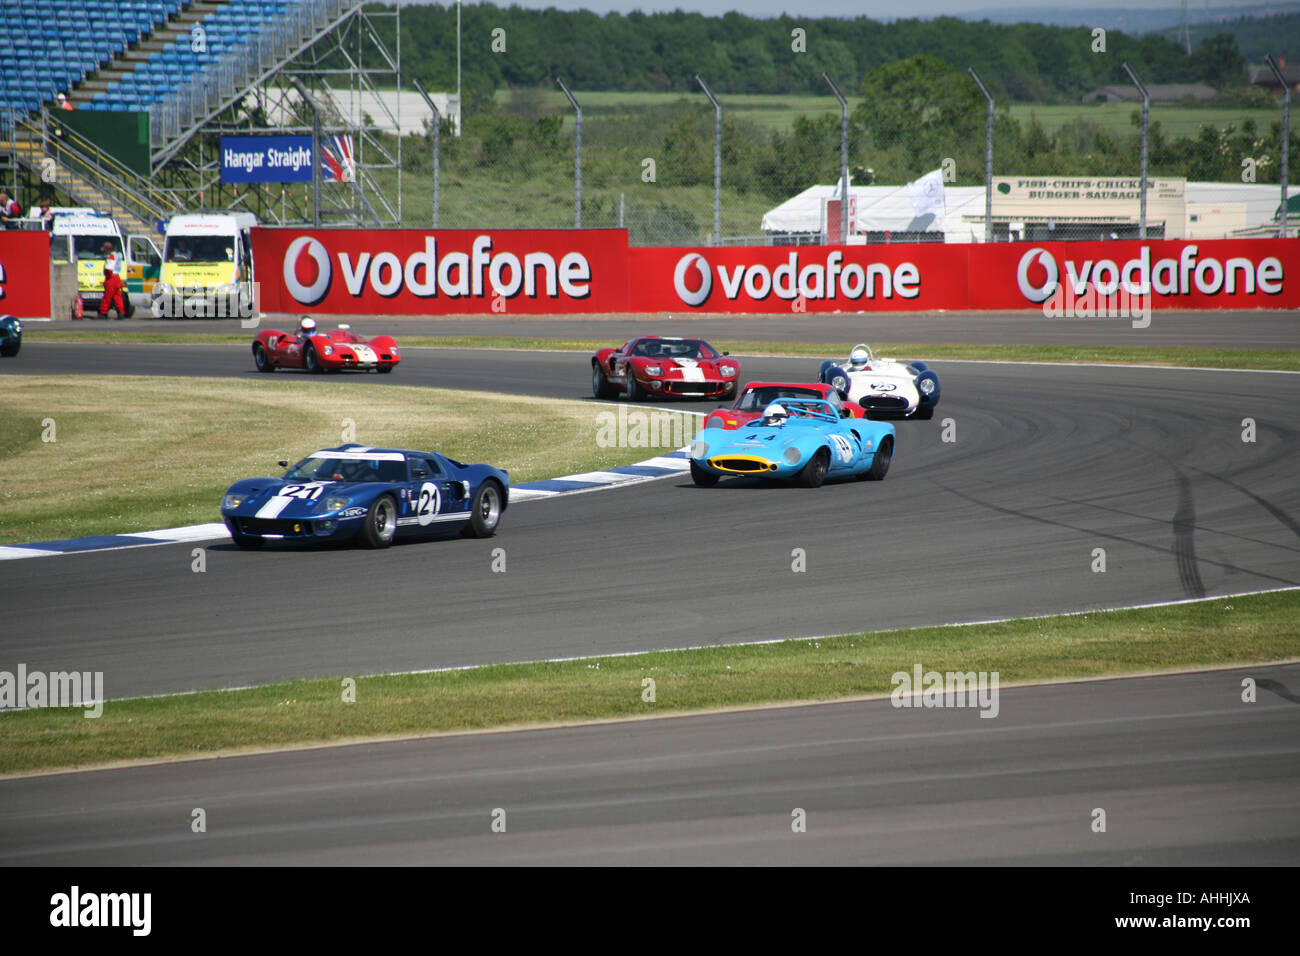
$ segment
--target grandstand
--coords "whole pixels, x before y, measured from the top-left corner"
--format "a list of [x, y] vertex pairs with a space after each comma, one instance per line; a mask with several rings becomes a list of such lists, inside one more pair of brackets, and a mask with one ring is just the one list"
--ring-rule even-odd
[[180, 12], [182, 0], [91, 0], [53, 5], [47, 0], [7, 0], [0, 10], [0, 56], [7, 65], [0, 77], [0, 102], [11, 111], [25, 113], [38, 110], [43, 103], [52, 103], [59, 92], [67, 92]]
[[[61, 0], [5, 0], [0, 6], [0, 53], [7, 65], [0, 77], [0, 186], [28, 194], [28, 203], [57, 190], [70, 204], [90, 206], [127, 220], [133, 228], [151, 228], [171, 214], [198, 206], [258, 202], [265, 197], [223, 193], [208, 156], [215, 155], [214, 141], [224, 132], [310, 132], [310, 117], [299, 107], [297, 129], [259, 128], [249, 121], [242, 104], [284, 94], [291, 73], [304, 73], [309, 85], [324, 84], [310, 69], [322, 56], [311, 48], [329, 36], [338, 47], [350, 29], [353, 39], [367, 29], [359, 0]], [[86, 130], [111, 128], [141, 133], [128, 158]], [[325, 133], [363, 135], [345, 116], [322, 116]], [[335, 81], [370, 88], [364, 68]], [[65, 92], [73, 112], [62, 111], [55, 97]], [[359, 190], [352, 205], [369, 208]], [[366, 168], [363, 142], [358, 166]]]

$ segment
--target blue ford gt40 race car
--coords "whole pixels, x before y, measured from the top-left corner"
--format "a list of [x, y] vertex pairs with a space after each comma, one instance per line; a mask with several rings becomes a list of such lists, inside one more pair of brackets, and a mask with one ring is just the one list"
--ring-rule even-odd
[[267, 540], [337, 540], [354, 538], [369, 548], [385, 548], [400, 534], [459, 529], [470, 537], [492, 536], [508, 503], [509, 473], [485, 464], [464, 464], [433, 452], [373, 448], [353, 443], [336, 448], [317, 451], [292, 467], [280, 478], [264, 477], [243, 479], [229, 487], [222, 503], [222, 517], [235, 543], [243, 548], [258, 548]]
[[794, 481], [805, 487], [819, 487], [827, 477], [852, 477], [880, 481], [888, 471], [894, 450], [895, 432], [891, 424], [861, 419], [842, 419], [829, 401], [821, 399], [784, 399], [766, 406], [762, 418], [738, 429], [706, 428], [696, 435], [691, 446], [691, 475], [697, 486], [714, 486], [722, 476], [740, 476]]

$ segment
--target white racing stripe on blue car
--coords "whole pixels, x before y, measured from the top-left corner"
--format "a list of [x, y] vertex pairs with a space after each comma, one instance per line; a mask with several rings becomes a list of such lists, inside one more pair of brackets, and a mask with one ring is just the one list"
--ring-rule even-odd
[[[689, 455], [686, 448], [631, 465], [510, 486], [510, 503], [545, 499], [651, 481], [684, 474], [689, 470]], [[21, 559], [91, 551], [112, 550], [224, 538], [229, 535], [223, 522], [184, 527], [0, 547], [0, 560]], [[277, 496], [259, 510], [259, 514], [281, 499]], [[286, 498], [284, 504], [294, 499]]]

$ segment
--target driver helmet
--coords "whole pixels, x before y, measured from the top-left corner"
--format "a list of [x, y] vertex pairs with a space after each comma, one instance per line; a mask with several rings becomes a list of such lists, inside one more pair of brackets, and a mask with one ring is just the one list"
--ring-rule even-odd
[[299, 330], [299, 334], [303, 336], [309, 336], [315, 332], [317, 325], [315, 320], [307, 316], [303, 316], [300, 321]]
[[869, 358], [869, 352], [864, 348], [860, 346], [854, 348], [850, 355], [850, 363], [854, 369], [863, 369], [868, 366]]
[[773, 402], [766, 407], [763, 414], [763, 424], [782, 424], [789, 418], [789, 414], [786, 408], [778, 402]]

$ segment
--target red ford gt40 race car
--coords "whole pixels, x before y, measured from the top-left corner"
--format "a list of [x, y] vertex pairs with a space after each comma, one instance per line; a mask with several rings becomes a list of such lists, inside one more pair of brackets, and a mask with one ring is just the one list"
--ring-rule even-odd
[[703, 427], [710, 428], [738, 429], [761, 417], [765, 408], [772, 403], [787, 399], [823, 399], [831, 403], [842, 418], [867, 418], [866, 411], [858, 404], [844, 400], [838, 391], [827, 384], [752, 382], [746, 385], [738, 398], [731, 406], [719, 408], [707, 416]]
[[352, 369], [388, 373], [401, 362], [398, 346], [390, 336], [382, 335], [370, 340], [351, 331], [346, 324], [329, 331], [318, 331], [314, 320], [304, 318], [296, 334], [273, 330], [259, 332], [251, 348], [258, 371], [271, 373], [278, 368], [301, 369], [314, 373]]
[[738, 362], [717, 351], [703, 340], [647, 336], [631, 340], [620, 347], [600, 350], [591, 360], [593, 392], [596, 398], [611, 399], [623, 392], [629, 401], [640, 401], [653, 396], [730, 398], [736, 394], [740, 369]]

